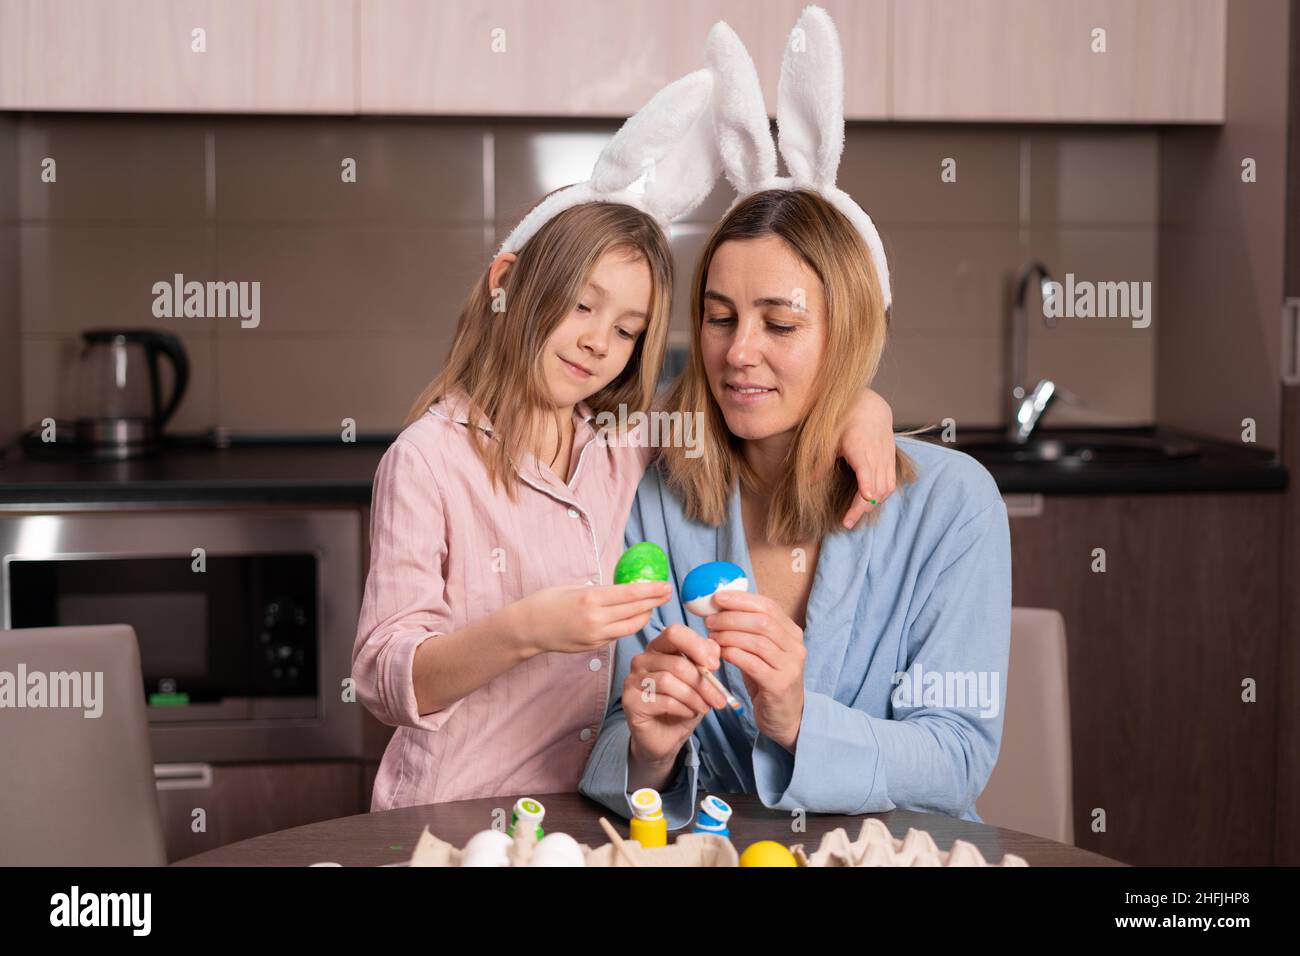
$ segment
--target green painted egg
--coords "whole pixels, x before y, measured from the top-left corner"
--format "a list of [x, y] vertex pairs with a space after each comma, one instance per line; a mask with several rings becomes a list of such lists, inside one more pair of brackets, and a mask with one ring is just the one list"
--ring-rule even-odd
[[639, 581], [666, 581], [670, 578], [666, 553], [657, 545], [651, 542], [641, 542], [627, 549], [616, 564], [614, 575], [615, 583], [622, 584]]

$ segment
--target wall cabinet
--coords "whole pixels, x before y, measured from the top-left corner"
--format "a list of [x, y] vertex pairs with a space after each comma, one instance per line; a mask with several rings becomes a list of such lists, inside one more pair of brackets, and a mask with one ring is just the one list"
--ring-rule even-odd
[[890, 117], [897, 120], [1201, 123], [1224, 121], [1227, 0], [964, 0], [897, 0], [892, 4]]
[[[0, 109], [154, 112], [355, 113], [353, 0], [18, 0], [0, 0]], [[201, 29], [202, 51], [197, 50], [197, 31]]]
[[[630, 116], [667, 82], [704, 66], [705, 37], [713, 22], [725, 19], [748, 44], [770, 108], [775, 109], [776, 85], [786, 38], [804, 4], [803, 0], [711, 0], [661, 0], [655, 3], [597, 0], [358, 0], [358, 106], [361, 113], [602, 116]], [[860, 118], [884, 118], [886, 111], [886, 0], [827, 0], [825, 7], [837, 23], [845, 49], [846, 114]]]
[[[786, 38], [805, 0], [491, 0], [32, 0], [0, 0], [0, 109], [627, 117], [668, 81], [702, 66], [707, 28], [721, 18], [736, 28], [754, 58], [770, 111], [775, 109], [777, 79]], [[844, 47], [846, 118], [855, 120], [1215, 123], [1224, 121], [1226, 0], [824, 0]], [[192, 52], [191, 33], [205, 29], [207, 52]], [[1096, 29], [1105, 30], [1105, 52], [1094, 52]]]

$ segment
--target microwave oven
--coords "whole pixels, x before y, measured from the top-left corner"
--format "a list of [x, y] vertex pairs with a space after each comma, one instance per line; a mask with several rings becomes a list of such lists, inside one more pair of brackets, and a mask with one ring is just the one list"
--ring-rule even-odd
[[345, 691], [361, 598], [361, 515], [356, 509], [247, 509], [201, 511], [88, 511], [0, 516], [3, 625], [12, 628], [126, 623], [137, 635], [154, 760], [159, 763], [353, 758], [362, 756], [362, 705]]

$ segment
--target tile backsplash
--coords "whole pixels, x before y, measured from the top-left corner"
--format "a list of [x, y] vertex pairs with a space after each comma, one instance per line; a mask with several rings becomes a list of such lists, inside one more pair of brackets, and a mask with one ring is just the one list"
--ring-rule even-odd
[[[505, 234], [543, 193], [586, 175], [616, 122], [25, 114], [8, 118], [14, 161], [5, 165], [14, 197], [0, 210], [10, 254], [0, 265], [17, 274], [16, 319], [0, 325], [6, 352], [21, 354], [21, 423], [68, 416], [79, 330], [95, 326], [150, 326], [176, 332], [192, 355], [192, 384], [171, 428], [184, 433], [221, 425], [238, 432], [337, 433], [342, 418], [354, 418], [362, 432], [396, 431], [414, 397], [442, 365], [462, 300]], [[892, 402], [899, 424], [926, 424], [952, 416], [961, 427], [1002, 421], [1006, 338], [1012, 284], [1023, 261], [1040, 258], [1058, 278], [1157, 282], [1158, 143], [1154, 130], [880, 125], [850, 124], [839, 181], [876, 220], [889, 254], [895, 290], [891, 340], [875, 385]], [[1154, 420], [1156, 318], [1145, 330], [1118, 319], [1062, 319], [1055, 329], [1030, 321], [1029, 382], [1049, 376], [1068, 392], [1048, 421], [1138, 425]], [[180, 272], [187, 280], [260, 281], [261, 321], [244, 329], [237, 318], [154, 318], [151, 286]], [[732, 197], [726, 182], [672, 236], [677, 268], [673, 342], [686, 342], [685, 290], [701, 246]], [[956, 160], [956, 182], [940, 181], [944, 158]], [[356, 160], [357, 182], [341, 181], [344, 158]], [[57, 182], [40, 180], [45, 158], [56, 160]]]

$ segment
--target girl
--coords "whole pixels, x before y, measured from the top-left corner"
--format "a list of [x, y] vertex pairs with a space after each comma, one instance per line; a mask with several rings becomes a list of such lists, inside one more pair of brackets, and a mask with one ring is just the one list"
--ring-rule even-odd
[[[372, 810], [486, 796], [575, 790], [605, 713], [611, 685], [611, 641], [641, 629], [670, 593], [665, 583], [608, 584], [623, 542], [624, 523], [652, 449], [599, 440], [592, 421], [596, 413], [649, 409], [663, 355], [671, 297], [671, 258], [661, 222], [690, 204], [659, 205], [615, 191], [618, 201], [603, 200], [588, 183], [551, 195], [524, 220], [530, 236], [506, 246], [468, 296], [445, 368], [416, 401], [406, 426], [380, 462], [373, 487], [371, 562], [353, 658], [359, 697], [378, 719], [396, 727], [375, 781]], [[893, 445], [889, 409], [874, 393], [863, 392], [846, 422], [842, 452], [862, 476], [862, 497], [882, 500], [892, 486]], [[642, 164], [624, 134], [646, 129], [634, 116], [607, 148], [590, 182], [595, 184], [607, 157], [623, 155], [633, 170]], [[844, 519], [851, 522], [870, 507], [859, 500]], [[691, 136], [658, 136], [655, 143], [691, 142]]]

